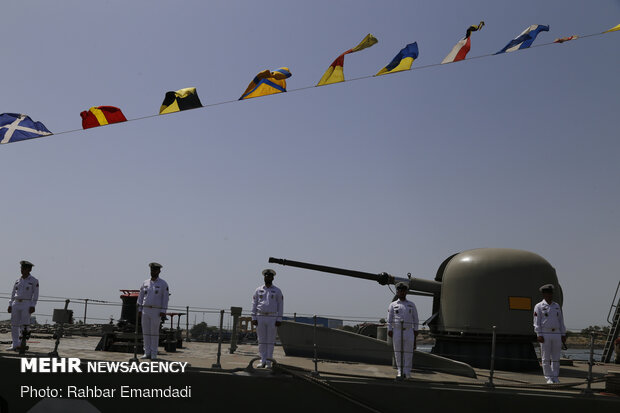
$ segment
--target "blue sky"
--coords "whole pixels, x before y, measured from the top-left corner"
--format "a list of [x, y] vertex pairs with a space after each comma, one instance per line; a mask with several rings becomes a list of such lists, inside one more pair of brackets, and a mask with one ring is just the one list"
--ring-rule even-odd
[[[352, 79], [377, 73], [406, 44], [417, 40], [421, 54], [412, 67], [438, 64], [471, 25], [485, 20], [484, 30], [473, 34], [470, 57], [493, 54], [532, 23], [550, 25], [550, 32], [541, 32], [534, 46], [564, 36], [599, 33], [620, 23], [620, 1], [525, 1], [509, 8], [505, 2], [318, 1], [304, 2], [177, 1], [136, 1], [25, 1], [4, 3], [0, 35], [3, 39], [1, 112], [25, 113], [55, 132], [81, 129], [80, 111], [99, 105], [119, 106], [130, 120], [156, 114], [166, 91], [195, 86], [204, 106], [229, 101], [222, 105], [0, 146], [3, 211], [0, 271], [5, 294], [18, 274], [20, 259], [32, 260], [44, 295], [118, 300], [119, 288], [137, 288], [148, 275], [148, 261], [163, 263], [162, 277], [172, 286], [171, 306], [218, 308], [241, 306], [247, 309], [269, 255], [367, 271], [432, 278], [441, 262], [453, 253], [479, 247], [519, 248], [539, 253], [555, 267], [565, 294], [566, 325], [572, 329], [603, 323], [619, 278], [617, 256], [620, 245], [618, 108], [620, 32], [517, 52], [317, 88], [294, 90], [315, 85], [334, 58], [372, 32], [380, 43], [345, 58], [345, 78]], [[352, 320], [384, 317], [392, 293], [373, 283], [278, 266], [275, 283], [284, 290], [287, 312], [340, 315]], [[255, 73], [284, 66], [290, 67], [289, 93], [236, 103]], [[119, 316], [117, 307], [91, 307], [91, 317]], [[430, 315], [430, 299], [416, 298], [422, 319]], [[60, 304], [42, 302], [37, 311], [42, 319]], [[83, 307], [71, 304], [79, 316]]]

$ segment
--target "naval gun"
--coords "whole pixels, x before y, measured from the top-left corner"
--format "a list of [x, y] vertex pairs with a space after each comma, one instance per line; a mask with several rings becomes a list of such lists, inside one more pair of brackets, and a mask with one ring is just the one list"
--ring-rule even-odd
[[404, 282], [409, 286], [408, 294], [433, 297], [432, 316], [424, 322], [435, 340], [431, 353], [465, 362], [475, 367], [489, 368], [493, 332], [496, 336], [495, 358], [494, 367], [502, 370], [521, 371], [539, 369], [536, 353], [532, 344], [536, 339], [533, 329], [533, 306], [541, 299], [539, 287], [550, 283], [555, 285], [554, 301], [562, 305], [562, 293], [554, 267], [542, 257], [529, 251], [499, 248], [481, 248], [464, 251], [450, 256], [441, 263], [433, 280], [407, 277], [396, 277], [384, 272], [377, 274], [270, 257], [268, 262], [278, 264], [375, 281], [382, 285]]

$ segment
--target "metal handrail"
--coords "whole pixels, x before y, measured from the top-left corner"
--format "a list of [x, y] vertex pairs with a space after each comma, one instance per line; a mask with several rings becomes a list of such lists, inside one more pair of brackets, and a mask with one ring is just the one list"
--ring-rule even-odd
[[612, 300], [612, 304], [608, 313], [607, 319], [608, 323], [613, 324], [613, 323], [614, 322], [609, 320], [609, 316], [610, 316], [614, 307], [617, 307], [616, 303], [616, 299], [618, 292], [620, 288], [620, 282], [619, 280], [616, 291]]
[[[613, 350], [614, 341], [618, 335], [620, 328], [619, 324], [620, 322], [620, 309], [618, 304], [616, 304], [616, 299], [618, 295], [618, 291], [620, 288], [620, 282], [619, 282], [611, 304], [609, 312], [607, 318], [608, 323], [610, 324], [609, 331], [606, 338], [602, 356], [601, 357], [601, 361], [605, 363], [610, 361]], [[613, 318], [610, 322], [609, 317], [613, 311]], [[613, 310], [615, 307], [615, 312]]]

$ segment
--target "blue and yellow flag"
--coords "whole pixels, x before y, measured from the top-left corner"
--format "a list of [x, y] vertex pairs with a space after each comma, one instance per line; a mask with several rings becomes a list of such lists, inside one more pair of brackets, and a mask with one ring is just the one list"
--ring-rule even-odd
[[394, 57], [390, 63], [379, 71], [375, 76], [398, 72], [403, 71], [410, 70], [412, 65], [413, 61], [418, 57], [419, 53], [417, 42], [409, 44], [404, 48]]
[[288, 68], [286, 66], [273, 71], [265, 70], [257, 74], [246, 89], [245, 91], [239, 99], [242, 100], [257, 97], [284, 92], [286, 92], [286, 79], [292, 76]]

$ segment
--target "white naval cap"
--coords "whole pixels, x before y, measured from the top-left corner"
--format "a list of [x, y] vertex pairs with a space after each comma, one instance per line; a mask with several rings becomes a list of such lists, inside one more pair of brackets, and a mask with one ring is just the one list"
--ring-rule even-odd
[[150, 264], [149, 262], [149, 267], [152, 268], [160, 268], [164, 267], [160, 264], [156, 262], [151, 262]]
[[32, 267], [35, 265], [30, 262], [26, 260], [22, 260], [21, 262], [20, 260], [20, 265], [23, 266], [28, 266]]
[[397, 290], [402, 289], [409, 289], [409, 287], [406, 283], [402, 282], [398, 282], [395, 287], [396, 287]]
[[273, 275], [274, 276], [276, 275], [276, 271], [272, 269], [268, 268], [269, 269], [265, 269], [262, 271], [262, 275], [265, 276], [269, 274]]
[[555, 288], [553, 284], [546, 284], [542, 286], [539, 289], [540, 292], [553, 292]]

